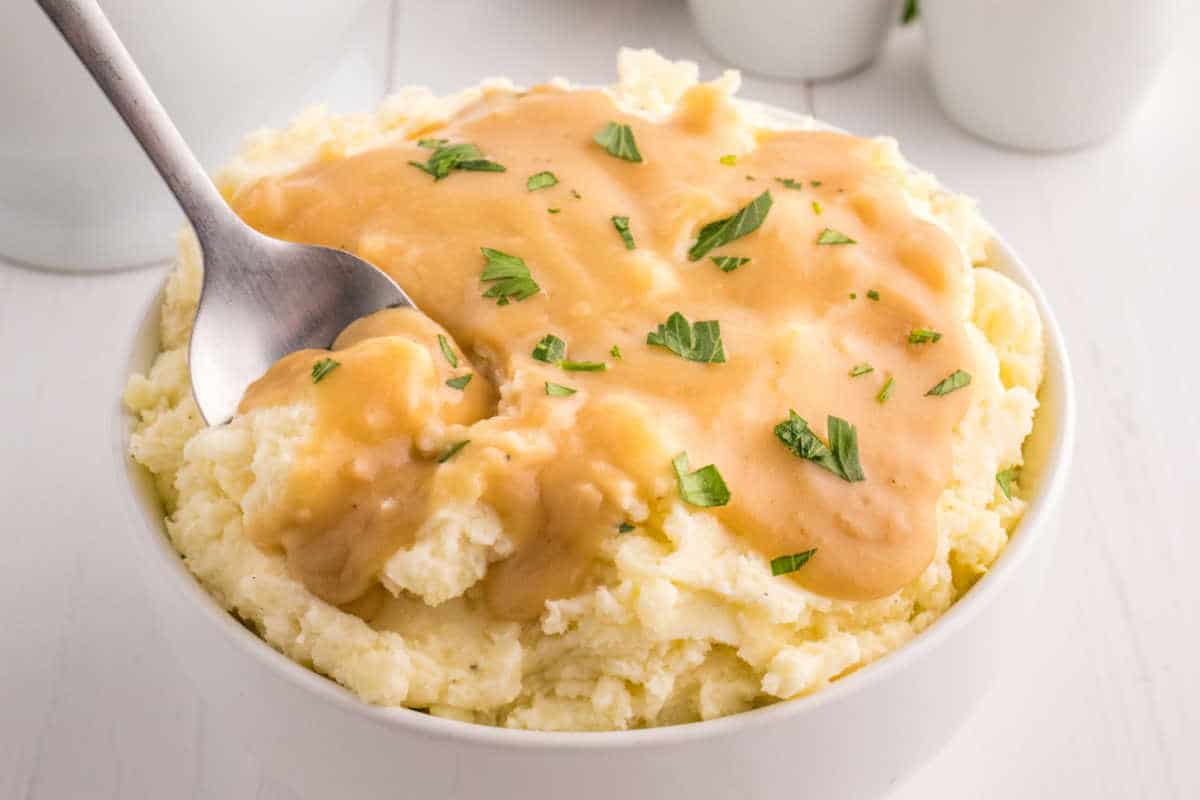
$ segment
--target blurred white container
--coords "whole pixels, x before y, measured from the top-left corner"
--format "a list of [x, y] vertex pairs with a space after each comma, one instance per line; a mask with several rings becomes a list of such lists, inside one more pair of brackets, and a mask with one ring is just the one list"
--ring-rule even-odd
[[1098, 142], [1110, 136], [1129, 118], [1147, 94], [1167, 54], [1173, 23], [1178, 17], [1180, 0], [921, 0], [921, 18], [927, 37], [929, 72], [938, 97], [947, 114], [962, 127], [982, 137], [1007, 146], [1036, 150], [1074, 149]]
[[[147, 160], [108, 103], [33, 0], [6, 3], [0, 31], [0, 189], [0, 256], [53, 269], [100, 270], [136, 266], [169, 257], [174, 247], [171, 232], [183, 218]], [[170, 114], [204, 164], [211, 169], [229, 157], [245, 133], [268, 124], [281, 124], [309, 103], [327, 102], [338, 111], [367, 110], [386, 90], [392, 0], [209, 0], [199, 3], [188, 0], [101, 0], [102, 6]]]
[[897, 22], [900, 12], [900, 0], [763, 0], [751, 3], [728, 0], [689, 0], [691, 11], [702, 35], [712, 50], [735, 66], [766, 75], [808, 79], [828, 78], [851, 72], [867, 65], [879, 52], [888, 33]]

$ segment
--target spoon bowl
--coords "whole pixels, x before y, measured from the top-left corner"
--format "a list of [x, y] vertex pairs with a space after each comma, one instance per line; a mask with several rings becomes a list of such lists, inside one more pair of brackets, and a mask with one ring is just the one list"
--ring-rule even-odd
[[201, 414], [210, 425], [231, 419], [246, 388], [282, 356], [300, 349], [328, 347], [340, 331], [356, 319], [386, 307], [415, 307], [405, 293], [385, 274], [367, 262], [341, 250], [286, 242], [265, 236], [246, 225], [229, 208], [170, 119], [95, 0], [38, 0], [39, 4], [99, 85], [163, 178], [195, 230], [203, 253], [203, 285], [189, 350], [193, 392]]
[[384, 272], [348, 252], [324, 247], [297, 244], [273, 239], [242, 225], [228, 237], [204, 249], [202, 290], [189, 348], [189, 360], [194, 398], [207, 423], [220, 424], [233, 416], [246, 388], [282, 356], [303, 348], [326, 348], [350, 322], [384, 308], [414, 305], [404, 292]]

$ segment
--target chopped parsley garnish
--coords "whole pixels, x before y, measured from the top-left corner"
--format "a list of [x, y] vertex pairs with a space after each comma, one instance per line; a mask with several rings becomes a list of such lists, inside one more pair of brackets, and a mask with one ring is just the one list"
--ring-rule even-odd
[[552, 187], [558, 183], [556, 176], [551, 172], [547, 171], [543, 171], [530, 176], [527, 180], [527, 190], [532, 192], [540, 189]]
[[575, 199], [578, 200], [582, 199], [582, 195], [575, 189], [573, 187], [570, 191], [571, 196]]
[[335, 369], [340, 366], [340, 362], [334, 360], [330, 358], [323, 358], [314, 363], [311, 370], [311, 379], [314, 384], [319, 382]]
[[837, 245], [856, 244], [856, 241], [844, 234], [831, 228], [825, 228], [819, 235], [816, 242], [819, 245]]
[[425, 164], [415, 161], [409, 161], [408, 163], [428, 173], [437, 181], [444, 179], [454, 170], [498, 172], [505, 172], [504, 166], [484, 158], [476, 146], [469, 143], [447, 144], [442, 140], [430, 139], [419, 142], [420, 146], [429, 148], [438, 145]]
[[454, 443], [437, 459], [439, 463], [444, 463], [450, 459], [470, 443], [470, 440], [465, 440]]
[[497, 298], [497, 305], [506, 305], [512, 300], [522, 301], [538, 292], [540, 288], [532, 278], [529, 270], [522, 259], [484, 246], [481, 251], [487, 259], [487, 263], [481, 275], [481, 282], [495, 282], [482, 296], [486, 298]]
[[919, 0], [906, 0], [902, 13], [901, 22], [904, 25], [908, 25], [916, 19], [919, 14]]
[[560, 213], [561, 209], [557, 207], [549, 207], [546, 211], [550, 214], [556, 214]]
[[636, 246], [634, 239], [630, 231], [629, 222], [629, 217], [625, 216], [612, 216], [611, 220], [614, 227], [620, 235], [627, 250], [634, 250]]
[[880, 301], [880, 293], [876, 290], [872, 289], [867, 292], [867, 297], [871, 300], [876, 301]]
[[723, 165], [730, 166], [735, 166], [737, 162], [737, 156], [732, 154], [720, 156], [719, 162]]
[[468, 374], [449, 379], [444, 383], [449, 387], [462, 391], [470, 382], [474, 374], [468, 373]]
[[731, 496], [728, 488], [716, 467], [711, 464], [692, 472], [688, 472], [688, 458], [686, 452], [682, 452], [673, 459], [672, 464], [677, 476], [680, 493], [684, 501], [692, 505], [706, 507], [725, 506], [729, 501]]
[[545, 387], [545, 392], [548, 396], [559, 397], [563, 397], [572, 395], [576, 393], [576, 389], [559, 384], [546, 381], [544, 385]]
[[622, 534], [630, 532], [635, 530], [635, 526], [628, 522], [624, 521], [617, 526], [618, 533]]
[[823, 208], [820, 202], [814, 199], [811, 204], [812, 209], [815, 214], [820, 215], [823, 210]]
[[1017, 478], [1020, 467], [1013, 466], [996, 473], [995, 479], [1006, 499], [1012, 499], [1012, 487]]
[[647, 344], [666, 348], [677, 355], [686, 359], [703, 363], [724, 363], [726, 359], [718, 321], [700, 321], [691, 326], [681, 313], [673, 312], [665, 324], [659, 324], [657, 331], [647, 334]]
[[942, 338], [942, 333], [929, 329], [918, 328], [910, 332], [907, 340], [909, 344], [917, 344], [934, 343], [938, 341]]
[[773, 201], [769, 191], [765, 191], [733, 215], [707, 224], [699, 232], [697, 241], [688, 252], [689, 261], [697, 261], [713, 249], [747, 235], [758, 229], [765, 219]]
[[632, 129], [628, 125], [611, 122], [593, 136], [594, 141], [605, 149], [609, 154], [627, 161], [638, 163], [642, 162], [642, 156], [638, 150]]
[[817, 188], [821, 186], [822, 185], [822, 181], [815, 180], [810, 182], [813, 188]]
[[813, 556], [816, 551], [816, 547], [799, 553], [781, 556], [772, 559], [770, 563], [772, 575], [777, 576], [795, 572], [805, 565]]
[[926, 396], [943, 396], [967, 386], [971, 383], [971, 375], [961, 369], [955, 371], [926, 392]]
[[801, 190], [803, 187], [803, 182], [790, 178], [776, 178], [774, 179], [786, 188], [794, 190]]
[[608, 368], [604, 362], [582, 361], [560, 360], [557, 365], [562, 369], [566, 371], [587, 372], [604, 371]]
[[566, 342], [553, 334], [546, 334], [535, 346], [531, 355], [533, 359], [546, 363], [555, 365], [566, 371], [605, 371], [608, 365], [603, 362], [565, 360], [567, 348]]
[[535, 346], [532, 352], [532, 358], [545, 363], [553, 364], [564, 358], [566, 354], [566, 342], [553, 334], [546, 334]]
[[752, 259], [748, 257], [717, 256], [710, 259], [724, 272], [731, 272]]
[[615, 359], [619, 360], [623, 358], [622, 352], [619, 346], [614, 344], [610, 351], [610, 355]]
[[849, 294], [849, 300], [853, 300], [857, 299], [857, 294], [856, 292], [852, 292], [850, 293]]
[[778, 439], [794, 454], [818, 465], [849, 482], [861, 481], [865, 479], [859, 460], [856, 427], [846, 421], [831, 415], [827, 419], [829, 445], [824, 444], [812, 431], [807, 422], [792, 409], [788, 419], [775, 426], [774, 431]]
[[438, 333], [437, 338], [440, 349], [446, 361], [455, 369], [458, 365], [458, 359], [456, 355], [453, 351], [446, 337]]
[[418, 141], [418, 146], [423, 148], [436, 150], [445, 146], [449, 143], [447, 139], [433, 138], [423, 138]]
[[849, 373], [850, 377], [858, 377], [873, 372], [874, 368], [869, 363], [863, 362], [852, 367]]
[[885, 403], [890, 397], [895, 385], [895, 378], [889, 375], [880, 391], [877, 395], [876, 399], [881, 404]]

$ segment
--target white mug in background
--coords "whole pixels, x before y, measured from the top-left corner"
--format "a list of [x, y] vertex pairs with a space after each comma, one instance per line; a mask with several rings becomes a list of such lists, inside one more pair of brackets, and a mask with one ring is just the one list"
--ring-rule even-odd
[[848, 74], [869, 64], [881, 49], [887, 34], [899, 20], [901, 0], [761, 0], [751, 3], [734, 0], [689, 0], [691, 12], [704, 39], [716, 54], [733, 65], [760, 74], [789, 78], [822, 79]]
[[929, 71], [935, 91], [948, 116], [968, 131], [999, 144], [1030, 150], [1064, 150], [1094, 144], [1110, 136], [1132, 115], [1152, 85], [1169, 50], [1172, 28], [1178, 17], [1180, 0], [921, 0], [921, 20], [926, 33]]
[[[166, 258], [174, 249], [171, 232], [183, 218], [148, 161], [100, 91], [33, 0], [6, 3], [0, 30], [0, 183], [0, 255], [27, 264], [55, 269], [102, 270], [142, 265]], [[101, 0], [102, 7], [189, 144], [210, 170], [232, 155], [243, 134], [262, 126], [281, 124], [308, 104], [327, 101], [335, 111], [369, 110], [384, 94], [387, 82], [392, 0], [205, 0]]]

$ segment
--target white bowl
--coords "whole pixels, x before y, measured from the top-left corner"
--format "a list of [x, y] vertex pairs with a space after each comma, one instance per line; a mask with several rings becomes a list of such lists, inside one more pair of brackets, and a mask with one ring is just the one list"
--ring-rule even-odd
[[826, 0], [760, 0], [752, 4], [730, 0], [689, 0], [690, 9], [699, 31], [711, 50], [734, 66], [769, 76], [808, 79], [827, 79], [852, 73], [868, 65], [881, 50], [887, 35], [900, 19], [900, 0], [846, 0], [831, 3]]
[[926, 36], [929, 73], [939, 101], [949, 117], [966, 130], [998, 144], [1027, 150], [1060, 150], [1084, 147], [1106, 139], [1133, 115], [1148, 94], [1166, 58], [1180, 12], [1181, 0], [1053, 0], [924, 0], [920, 15]]
[[[1059, 327], [1032, 275], [1001, 240], [994, 266], [1031, 292], [1045, 325], [1048, 359], [1035, 430], [1026, 446], [1025, 484], [1035, 488], [1023, 520], [992, 569], [933, 625], [907, 645], [809, 697], [711, 721], [647, 730], [601, 733], [548, 733], [499, 729], [436, 718], [412, 710], [369, 706], [339, 685], [278, 653], [223, 609], [193, 577], [165, 535], [160, 505], [147, 473], [126, 455], [132, 419], [118, 408], [114, 448], [119, 468], [129, 471], [135, 541], [162, 630], [204, 699], [206, 711], [236, 743], [255, 753], [273, 779], [289, 785], [300, 797], [392, 796], [465, 800], [515, 797], [590, 800], [666, 796], [703, 800], [805, 796], [847, 798], [876, 796], [924, 763], [951, 737], [1013, 653], [1021, 653], [1027, 617], [1034, 614], [1056, 534], [1055, 511], [1065, 483], [1073, 447], [1075, 406], [1068, 356]], [[158, 310], [162, 297], [156, 297], [135, 335], [128, 372], [145, 372], [158, 350]]]

